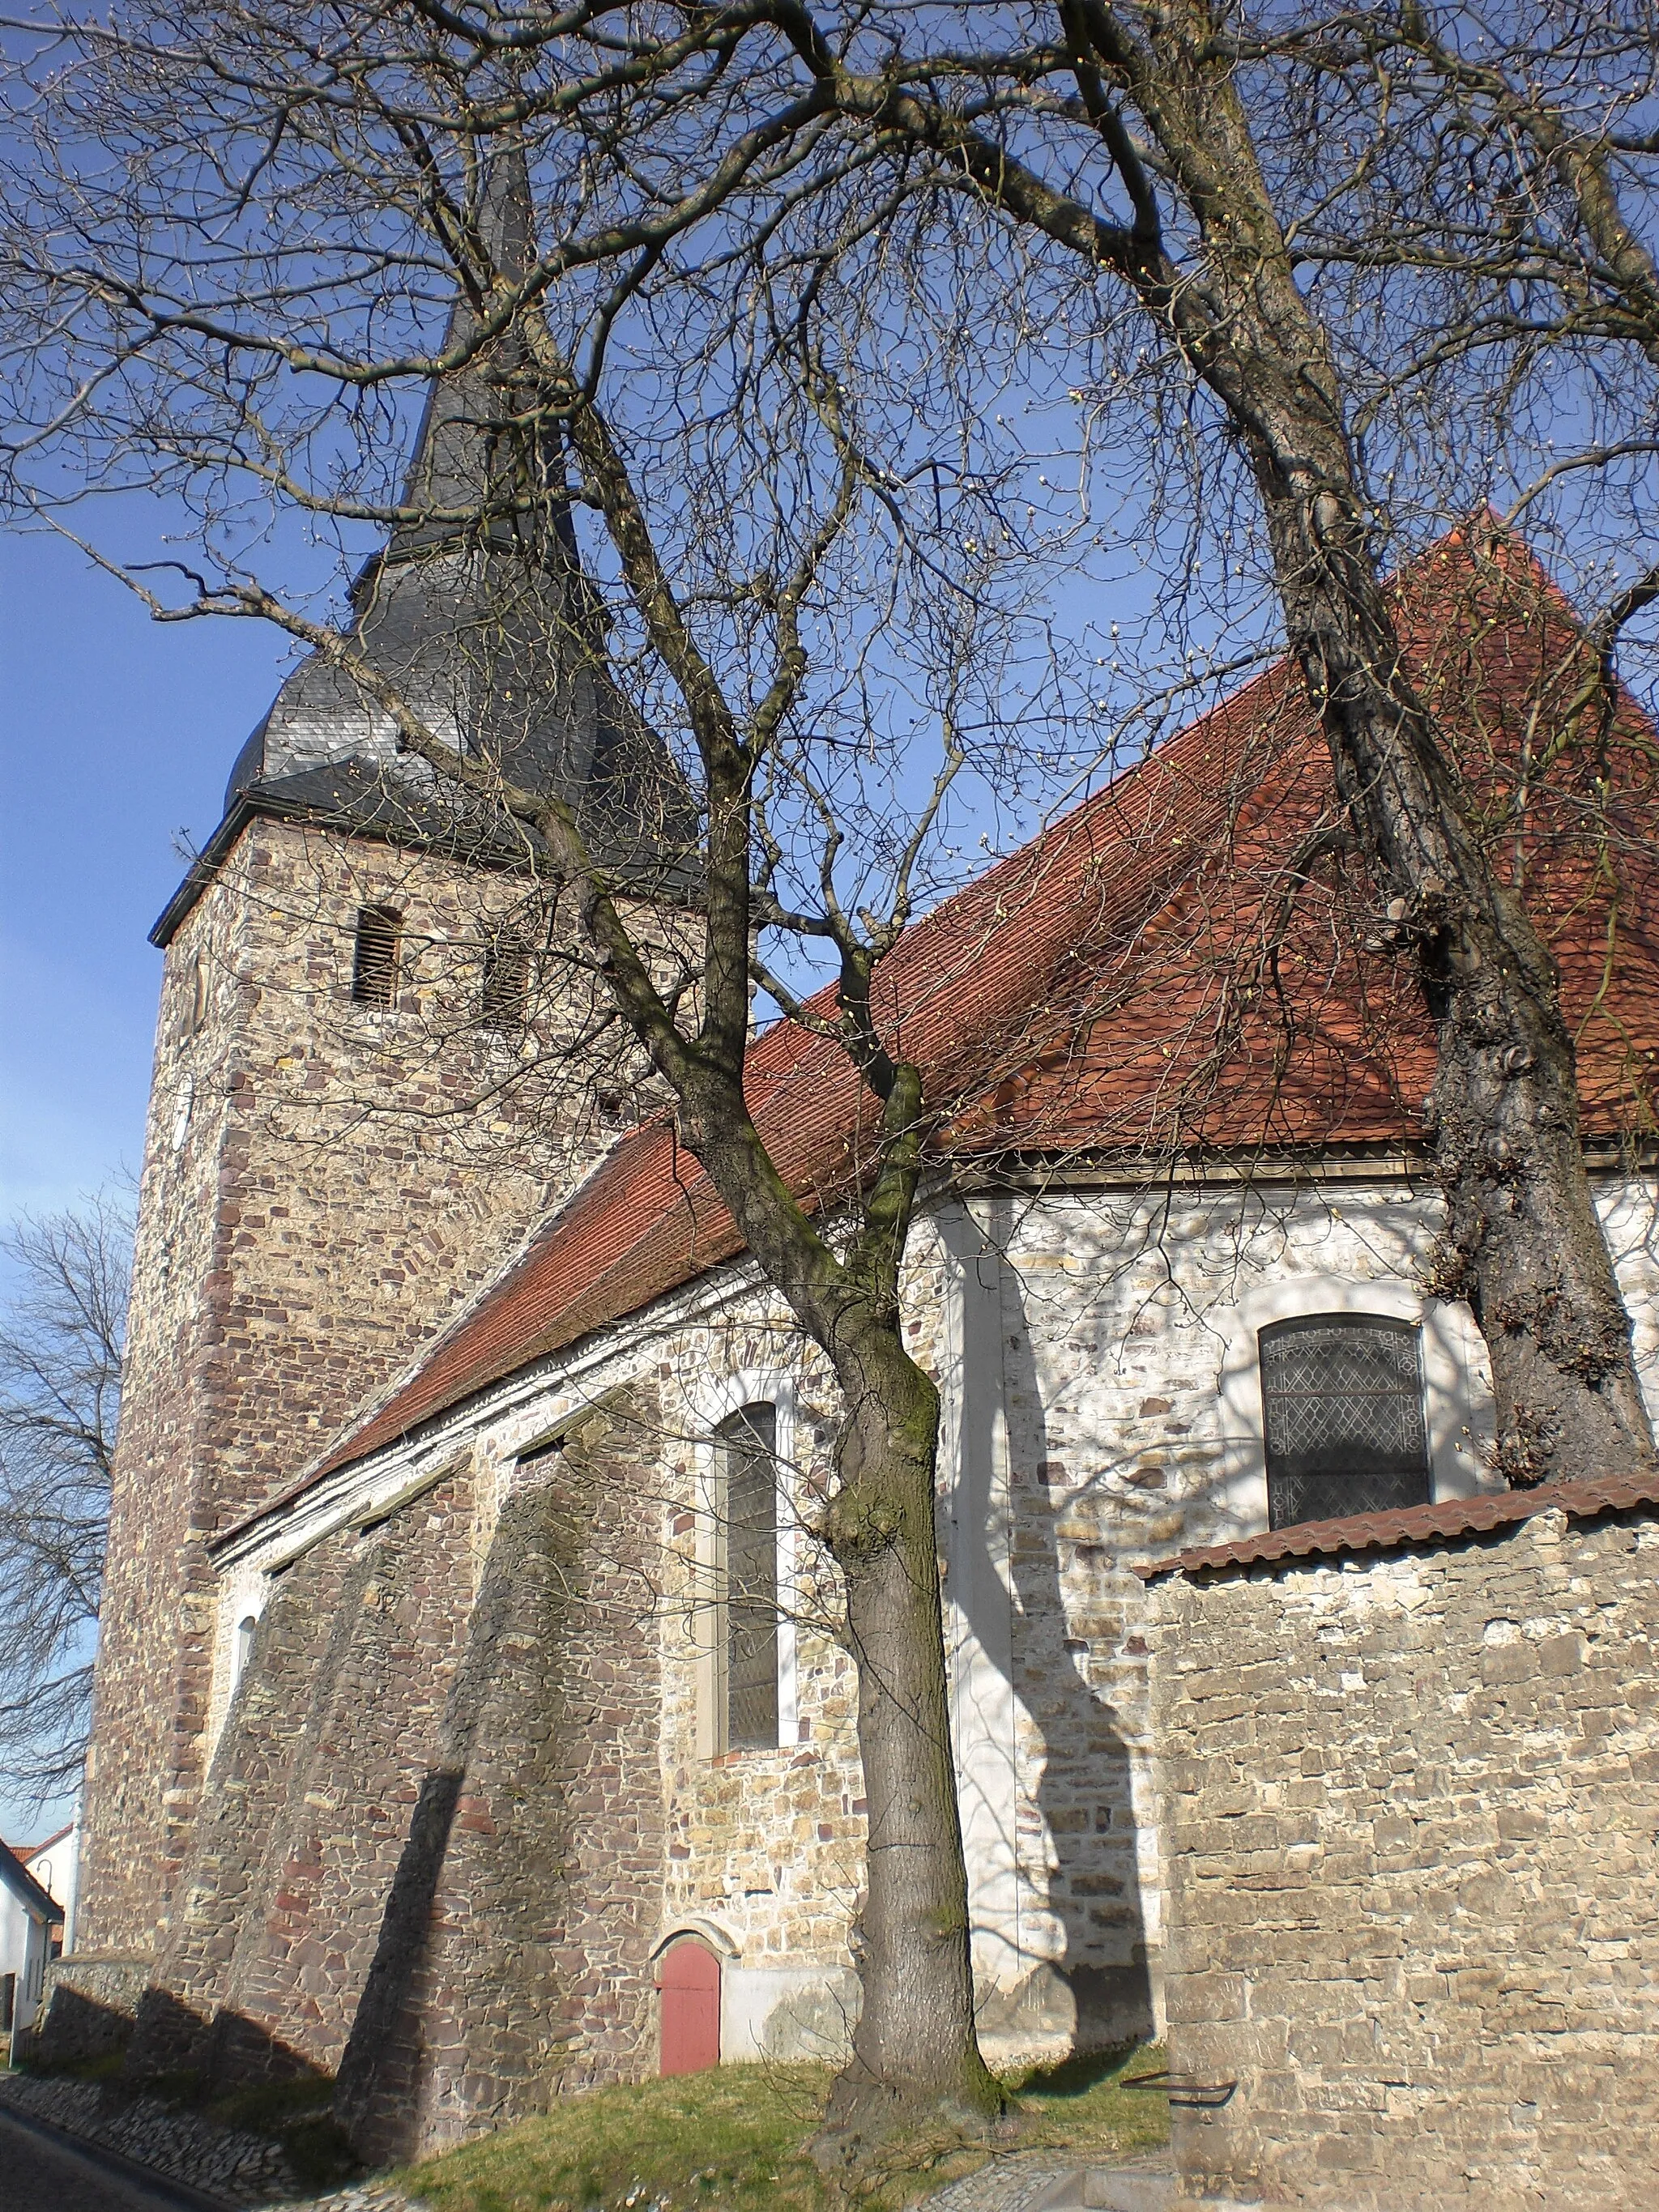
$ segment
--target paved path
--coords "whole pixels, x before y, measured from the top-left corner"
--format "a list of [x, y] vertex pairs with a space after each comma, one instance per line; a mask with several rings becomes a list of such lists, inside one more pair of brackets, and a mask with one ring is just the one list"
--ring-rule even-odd
[[209, 2212], [216, 2201], [158, 2176], [151, 2176], [107, 2153], [76, 2143], [58, 2131], [9, 2108], [0, 2108], [0, 2212]]
[[[1174, 2169], [1166, 2154], [1156, 2153], [1127, 2157], [1109, 2164], [1097, 2164], [1073, 2153], [1026, 2152], [994, 2159], [985, 2167], [928, 2197], [918, 2212], [1073, 2212], [1073, 2208], [1101, 2207], [1110, 2212], [1159, 2212], [1174, 2197]], [[1061, 2186], [1071, 2178], [1074, 2187]]]

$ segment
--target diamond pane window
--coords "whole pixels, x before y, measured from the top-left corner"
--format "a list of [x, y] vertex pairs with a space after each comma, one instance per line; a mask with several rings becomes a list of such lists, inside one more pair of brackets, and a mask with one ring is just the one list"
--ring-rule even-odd
[[1419, 1330], [1410, 1324], [1372, 1316], [1322, 1316], [1279, 1323], [1259, 1333], [1270, 1528], [1427, 1503], [1430, 1487]]
[[726, 1644], [727, 1746], [732, 1748], [776, 1748], [779, 1726], [778, 1668], [776, 1413], [771, 1404], [754, 1404], [724, 1421], [717, 1433], [724, 1460]]

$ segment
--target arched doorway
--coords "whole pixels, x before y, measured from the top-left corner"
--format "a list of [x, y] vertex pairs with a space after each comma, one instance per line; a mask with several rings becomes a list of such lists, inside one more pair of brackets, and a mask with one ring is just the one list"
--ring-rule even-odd
[[720, 1963], [714, 1952], [695, 1936], [686, 1935], [670, 1943], [659, 1960], [657, 1982], [661, 2001], [660, 2075], [665, 2076], [705, 2070], [720, 2063]]

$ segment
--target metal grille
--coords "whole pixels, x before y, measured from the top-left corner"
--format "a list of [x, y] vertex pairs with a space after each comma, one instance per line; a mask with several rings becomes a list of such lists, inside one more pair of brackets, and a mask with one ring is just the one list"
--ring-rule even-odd
[[1419, 1332], [1413, 1325], [1368, 1316], [1325, 1316], [1283, 1322], [1260, 1333], [1270, 1528], [1276, 1529], [1302, 1522], [1425, 1504], [1430, 1494]]
[[375, 907], [359, 909], [355, 944], [351, 997], [356, 1003], [384, 1006], [392, 1006], [396, 992], [401, 915], [392, 908]]
[[522, 1024], [526, 1016], [531, 972], [531, 951], [526, 943], [505, 936], [485, 946], [479, 1018], [487, 1027], [512, 1028]]
[[727, 1666], [727, 1742], [732, 1748], [775, 1748], [778, 1741], [777, 1530], [776, 1419], [772, 1404], [750, 1405], [722, 1424], [718, 1434], [724, 1453], [726, 1518]]

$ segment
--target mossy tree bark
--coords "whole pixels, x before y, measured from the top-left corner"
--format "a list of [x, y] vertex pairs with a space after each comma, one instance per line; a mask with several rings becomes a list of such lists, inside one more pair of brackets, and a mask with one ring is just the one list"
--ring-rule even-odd
[[[829, 1018], [797, 1003], [775, 976], [766, 984], [799, 1021], [837, 1038], [880, 1109], [864, 1173], [849, 1180], [836, 1248], [784, 1181], [750, 1114], [744, 1083], [758, 923], [789, 925], [756, 886], [753, 784], [806, 673], [799, 621], [802, 602], [866, 487], [850, 441], [837, 496], [804, 540], [797, 568], [773, 594], [778, 646], [772, 676], [759, 701], [740, 714], [701, 649], [658, 553], [641, 497], [601, 411], [576, 384], [544, 323], [532, 311], [511, 325], [516, 416], [531, 444], [549, 422], [560, 424], [580, 470], [583, 496], [600, 513], [656, 656], [677, 688], [701, 757], [707, 808], [699, 859], [703, 952], [696, 1021], [665, 1001], [569, 803], [516, 786], [496, 766], [455, 751], [346, 641], [266, 601], [263, 611], [341, 664], [396, 722], [402, 743], [457, 783], [537, 830], [575, 895], [582, 922], [616, 1004], [674, 1094], [678, 1137], [703, 1165], [761, 1268], [832, 1364], [844, 1413], [824, 1535], [844, 1578], [848, 1639], [859, 1669], [859, 1736], [870, 1812], [866, 1884], [855, 1945], [863, 2002], [851, 2060], [837, 2084], [822, 2148], [827, 2161], [858, 2161], [872, 2142], [924, 2112], [981, 2125], [1004, 2106], [976, 2039], [966, 1877], [951, 1737], [935, 1529], [939, 1395], [901, 1340], [900, 1278], [930, 1121], [919, 1068], [895, 1056], [872, 1007], [872, 981], [909, 919], [909, 872], [933, 810], [924, 810], [886, 915], [849, 918], [833, 903], [817, 930], [840, 957], [839, 1010]], [[481, 295], [511, 282], [488, 264], [471, 272]], [[563, 644], [570, 654], [594, 653], [594, 640], [574, 627]], [[534, 454], [521, 467], [525, 503], [536, 500]], [[947, 757], [933, 805], [955, 772]]]
[[[1488, 1344], [1496, 1397], [1498, 1464], [1512, 1483], [1630, 1473], [1653, 1464], [1654, 1441], [1633, 1360], [1630, 1327], [1584, 1168], [1574, 1047], [1553, 960], [1516, 892], [1491, 866], [1444, 733], [1409, 681], [1346, 423], [1342, 385], [1324, 333], [1301, 287], [1255, 146], [1218, 13], [1204, 0], [1157, 0], [1131, 15], [1096, 0], [1060, 0], [1050, 52], [1064, 49], [1077, 90], [1073, 118], [1086, 117], [1127, 191], [1133, 221], [1110, 222], [920, 87], [924, 74], [898, 55], [880, 76], [854, 75], [788, 7], [780, 15], [848, 117], [925, 149], [1012, 224], [1040, 234], [1132, 291], [1224, 408], [1258, 486], [1291, 648], [1325, 731], [1338, 793], [1414, 969], [1437, 1037], [1437, 1076], [1424, 1121], [1448, 1211], [1443, 1290], [1468, 1298]], [[1158, 193], [1176, 195], [1196, 236], [1198, 256], [1178, 263], [1165, 240]], [[1132, 108], [1146, 128], [1139, 143], [1124, 118]]]

